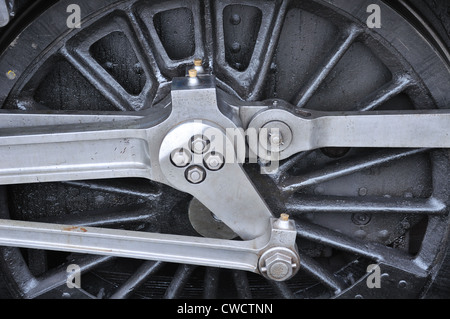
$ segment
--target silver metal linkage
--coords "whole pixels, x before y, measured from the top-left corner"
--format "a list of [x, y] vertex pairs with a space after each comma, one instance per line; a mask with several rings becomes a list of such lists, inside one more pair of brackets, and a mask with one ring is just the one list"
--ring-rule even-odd
[[[274, 219], [271, 211], [242, 168], [248, 150], [265, 160], [284, 159], [298, 152], [324, 147], [349, 147], [450, 148], [450, 111], [444, 110], [393, 112], [354, 112], [332, 113], [299, 110], [295, 113], [286, 110], [295, 108], [280, 100], [277, 109], [261, 103], [249, 104], [235, 101], [221, 91], [218, 95], [214, 76], [191, 71], [188, 77], [172, 79], [171, 97], [149, 110], [132, 113], [30, 113], [0, 111], [0, 185], [39, 182], [128, 177], [141, 177], [165, 184], [192, 195], [244, 241], [215, 239], [93, 228], [88, 228], [5, 220], [0, 220], [0, 245], [71, 251], [238, 269], [258, 272], [272, 280], [283, 281], [293, 276], [300, 266], [295, 244], [296, 234], [294, 223], [284, 215], [279, 219]], [[253, 130], [257, 140], [244, 138]], [[235, 142], [236, 137], [245, 143]]]
[[0, 220], [0, 245], [9, 246], [73, 252], [162, 261], [243, 270], [262, 274], [274, 280], [281, 281], [291, 278], [299, 270], [299, 259], [295, 246], [296, 230], [294, 222], [282, 217], [278, 219], [273, 218], [267, 221], [267, 232], [254, 240], [245, 241], [227, 240], [197, 237], [98, 228], [9, 220]]
[[[262, 143], [261, 137], [258, 144], [249, 144], [253, 151], [259, 151], [260, 157], [269, 160], [276, 158], [280, 160], [285, 159], [299, 152], [327, 147], [363, 147], [386, 148], [450, 148], [450, 110], [386, 111], [356, 112], [321, 112], [303, 109], [299, 114], [280, 109], [271, 109], [257, 113], [249, 123], [249, 128], [259, 131], [263, 128], [270, 127], [269, 134], [271, 129], [280, 132], [277, 138], [281, 144], [274, 147], [269, 143]], [[261, 152], [262, 148], [267, 152]]]

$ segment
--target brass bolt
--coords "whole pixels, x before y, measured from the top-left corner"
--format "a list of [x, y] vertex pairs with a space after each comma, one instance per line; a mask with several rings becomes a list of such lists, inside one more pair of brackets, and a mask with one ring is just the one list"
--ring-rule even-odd
[[189, 73], [189, 77], [192, 78], [196, 78], [197, 76], [197, 70], [195, 69], [191, 69], [187, 72]]
[[202, 66], [202, 59], [197, 58], [195, 59], [194, 60], [194, 66]]
[[280, 219], [276, 220], [274, 226], [279, 229], [284, 229], [286, 230], [291, 228], [290, 225], [289, 219], [289, 215], [285, 213], [282, 213], [279, 218]]

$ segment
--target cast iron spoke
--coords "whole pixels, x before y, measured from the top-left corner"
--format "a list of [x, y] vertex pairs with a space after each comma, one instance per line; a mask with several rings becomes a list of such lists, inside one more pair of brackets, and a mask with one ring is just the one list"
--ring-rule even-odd
[[384, 86], [375, 92], [366, 100], [357, 105], [356, 110], [363, 111], [370, 111], [374, 110], [397, 95], [401, 93], [412, 84], [412, 80], [408, 75], [403, 75], [395, 78]]
[[156, 184], [147, 184], [145, 189], [141, 187], [136, 187], [135, 183], [132, 182], [128, 183], [113, 183], [110, 181], [105, 181], [99, 180], [97, 181], [91, 180], [87, 181], [66, 181], [61, 183], [71, 186], [104, 192], [112, 194], [137, 197], [135, 198], [142, 201], [151, 201], [156, 200], [162, 196], [162, 192], [158, 184], [156, 187], [152, 187]]
[[254, 82], [252, 86], [251, 90], [248, 94], [248, 101], [256, 101], [261, 99], [261, 95], [270, 70], [270, 67], [273, 61], [273, 57], [280, 37], [286, 14], [291, 0], [283, 0], [278, 9], [273, 12], [277, 12], [270, 23], [273, 28], [268, 28], [266, 38], [262, 45], [260, 58], [256, 57], [254, 61], [260, 63], [253, 72], [252, 77]]
[[142, 222], [147, 222], [154, 219], [158, 214], [141, 205], [141, 206], [121, 208], [122, 207], [104, 209], [100, 209], [93, 211], [88, 211], [77, 214], [58, 216], [54, 216], [42, 218], [33, 221], [39, 222], [61, 224], [67, 224], [75, 226], [104, 227], [120, 226]]
[[135, 51], [139, 58], [143, 62], [147, 76], [147, 80], [150, 80], [148, 76], [149, 74], [153, 74], [159, 85], [170, 81], [162, 73], [147, 38], [142, 30], [142, 26], [139, 21], [139, 19], [136, 15], [134, 11], [131, 9], [126, 12], [129, 21], [131, 25], [132, 38], [131, 39], [135, 49]]
[[171, 282], [165, 293], [164, 298], [167, 299], [175, 299], [180, 298], [182, 291], [184, 288], [191, 275], [196, 268], [196, 266], [184, 264], [178, 266], [177, 270], [173, 277]]
[[[226, 81], [224, 81], [225, 88], [232, 87], [240, 97], [248, 101], [256, 101], [261, 99], [263, 88], [269, 72], [281, 32], [286, 14], [289, 6], [290, 0], [284, 0], [279, 2], [267, 3], [261, 4], [257, 3], [253, 6], [262, 6], [261, 10], [266, 13], [262, 17], [261, 25], [258, 34], [258, 38], [253, 49], [252, 58], [248, 66], [245, 70], [237, 71], [227, 64], [225, 57], [225, 46], [223, 42], [224, 36], [224, 23], [230, 23], [223, 20], [223, 10], [227, 4], [224, 3], [216, 5], [215, 14], [217, 22], [216, 27], [219, 34], [217, 46], [215, 62], [219, 65], [225, 66], [222, 70], [225, 74]], [[268, 11], [267, 6], [273, 7]]]
[[289, 176], [287, 173], [292, 168], [298, 163], [308, 156], [313, 151], [305, 151], [296, 154], [285, 160], [280, 163], [277, 169], [274, 173], [268, 175], [271, 177], [271, 178], [278, 182], [283, 179]]
[[435, 198], [410, 198], [362, 197], [358, 198], [352, 197], [326, 196], [302, 196], [300, 197], [290, 198], [286, 204], [286, 208], [289, 213], [294, 215], [309, 213], [334, 213], [338, 214], [353, 213], [366, 213], [375, 214], [380, 213], [403, 214], [444, 214], [446, 211], [446, 206], [444, 202]]
[[232, 273], [233, 278], [237, 293], [239, 299], [250, 299], [252, 298], [252, 294], [250, 289], [250, 285], [249, 285], [247, 273], [243, 271], [235, 270]]
[[358, 37], [362, 32], [362, 30], [355, 26], [351, 24], [345, 31], [335, 48], [331, 52], [333, 53], [328, 57], [327, 57], [324, 63], [303, 87], [298, 93], [292, 104], [296, 105], [297, 108], [303, 108], [319, 88], [328, 75], [334, 68], [345, 54]]
[[305, 254], [300, 254], [300, 265], [301, 269], [310, 275], [318, 280], [324, 285], [330, 289], [336, 294], [337, 294], [344, 290], [345, 286], [343, 282], [332, 273], [327, 270], [321, 265], [313, 259]]
[[284, 299], [296, 299], [296, 296], [288, 286], [286, 282], [281, 282], [270, 280], [269, 283], [277, 294], [280, 297]]
[[411, 256], [406, 253], [390, 247], [374, 242], [370, 242], [359, 240], [318, 225], [313, 224], [303, 220], [301, 223], [297, 223], [297, 233], [299, 237], [306, 239], [344, 251], [368, 258], [388, 265], [399, 270], [421, 277], [426, 276], [426, 269]]
[[46, 110], [46, 111], [50, 110], [48, 107], [38, 102], [31, 96], [24, 94], [19, 97], [14, 99], [13, 102], [14, 107], [15, 107], [20, 110], [25, 111]]
[[204, 280], [203, 283], [204, 285], [203, 298], [208, 299], [215, 299], [217, 298], [217, 294], [219, 290], [219, 282], [220, 270], [219, 268], [211, 267], [207, 267], [205, 270]]
[[97, 61], [91, 57], [88, 53], [83, 53], [65, 47], [61, 49], [61, 53], [69, 63], [99, 91], [117, 110], [124, 111], [129, 111], [136, 110], [136, 109], [131, 102], [137, 98], [133, 98], [126, 91], [103, 67], [99, 65]]
[[311, 185], [315, 185], [370, 168], [376, 166], [388, 163], [389, 162], [422, 153], [428, 151], [428, 149], [402, 149], [398, 150], [379, 151], [373, 154], [331, 164], [319, 170], [314, 171], [298, 176], [287, 177], [281, 182], [280, 187], [283, 192], [292, 193], [300, 190]]
[[203, 15], [204, 22], [204, 29], [205, 33], [204, 44], [205, 56], [203, 57], [207, 59], [207, 66], [210, 70], [214, 70], [214, 42], [213, 27], [214, 23], [213, 18], [213, 6], [211, 0], [204, 0], [204, 17]]
[[25, 292], [27, 298], [36, 298], [58, 287], [65, 287], [67, 283], [68, 275], [67, 269], [69, 265], [76, 265], [80, 267], [80, 273], [83, 274], [103, 265], [115, 259], [117, 257], [109, 256], [105, 256], [72, 254], [66, 263], [49, 271], [43, 275], [37, 278], [36, 284], [30, 287]]
[[164, 263], [159, 261], [146, 261], [135, 271], [129, 279], [118, 288], [110, 298], [111, 299], [123, 299], [128, 298], [136, 292], [142, 284], [143, 284], [153, 275], [160, 269], [164, 266]]

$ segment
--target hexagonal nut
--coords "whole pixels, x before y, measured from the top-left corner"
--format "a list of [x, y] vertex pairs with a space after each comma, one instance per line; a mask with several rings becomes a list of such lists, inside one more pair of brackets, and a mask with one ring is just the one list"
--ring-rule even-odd
[[189, 165], [192, 159], [190, 152], [185, 149], [180, 149], [173, 151], [171, 154], [171, 158], [172, 164], [173, 164], [177, 167], [185, 167]]
[[224, 163], [224, 159], [223, 155], [217, 152], [212, 152], [207, 154], [206, 154], [204, 158], [204, 164], [209, 170], [213, 171], [217, 171], [221, 169], [223, 167]]
[[263, 253], [258, 263], [259, 265], [259, 269], [262, 275], [271, 280], [278, 281], [284, 281], [289, 279], [295, 275], [299, 269], [299, 258], [298, 254], [291, 249], [284, 247], [275, 247]]
[[199, 166], [192, 166], [185, 170], [185, 176], [188, 181], [193, 184], [198, 184], [204, 181], [206, 177], [206, 172], [204, 168]]
[[265, 262], [266, 273], [268, 277], [274, 280], [279, 281], [284, 280], [287, 278], [291, 277], [293, 273], [293, 269], [292, 258], [282, 253], [275, 253], [274, 255], [268, 258]]
[[191, 138], [191, 149], [194, 153], [198, 154], [202, 154], [206, 152], [208, 150], [209, 144], [210, 143], [208, 139], [201, 135], [196, 135]]

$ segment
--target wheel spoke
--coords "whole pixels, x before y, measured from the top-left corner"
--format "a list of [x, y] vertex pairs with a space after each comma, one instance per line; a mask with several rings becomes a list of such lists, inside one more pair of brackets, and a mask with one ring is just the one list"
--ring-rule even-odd
[[342, 37], [336, 46], [332, 51], [332, 54], [327, 58], [325, 62], [317, 71], [311, 78], [307, 83], [298, 93], [292, 104], [296, 105], [297, 108], [303, 108], [319, 88], [328, 75], [338, 63], [348, 50], [362, 32], [362, 30], [353, 25], [347, 29]]
[[356, 108], [356, 110], [363, 111], [371, 111], [375, 109], [391, 99], [395, 96], [401, 93], [412, 84], [412, 79], [408, 76], [399, 76], [392, 81], [381, 88], [373, 94], [365, 101], [360, 103]]
[[65, 287], [68, 279], [67, 267], [72, 264], [79, 266], [81, 274], [88, 272], [115, 259], [115, 257], [109, 256], [83, 255], [74, 254], [68, 260], [68, 262], [52, 270], [37, 278], [37, 284], [25, 292], [28, 299], [29, 298], [35, 298], [49, 292], [54, 289], [60, 287]]
[[211, 0], [204, 0], [204, 23], [205, 37], [204, 41], [205, 53], [205, 57], [207, 60], [209, 70], [214, 70], [214, 40], [213, 27], [214, 23], [213, 18], [213, 5]]
[[318, 280], [327, 287], [332, 290], [336, 295], [345, 289], [344, 283], [327, 270], [317, 262], [315, 260], [304, 254], [300, 256], [301, 269], [310, 275]]
[[289, 213], [294, 215], [309, 213], [334, 213], [338, 214], [351, 213], [361, 213], [361, 212], [373, 214], [385, 213], [396, 214], [444, 214], [446, 211], [446, 206], [444, 202], [432, 197], [427, 199], [417, 198], [412, 198], [408, 199], [402, 198], [370, 197], [359, 198], [330, 196], [316, 197], [311, 197], [303, 196], [300, 198], [290, 198], [286, 204], [286, 208]]
[[[269, 176], [273, 179], [278, 182], [283, 179], [287, 177], [287, 172], [292, 168], [298, 163], [312, 153], [312, 151], [304, 151], [306, 152], [301, 152], [296, 154], [282, 162], [279, 166], [275, 173], [269, 174]], [[264, 169], [264, 167], [261, 168]]]
[[74, 187], [85, 188], [91, 190], [99, 191], [119, 195], [132, 196], [140, 200], [151, 201], [156, 200], [162, 196], [162, 192], [158, 185], [154, 186], [156, 184], [145, 183], [146, 188], [140, 187], [136, 187], [136, 183], [135, 181], [128, 183], [113, 183], [110, 181], [95, 181], [92, 180], [88, 181], [67, 181], [62, 183]]
[[[217, 24], [217, 29], [219, 42], [216, 43], [217, 49], [215, 52], [217, 65], [220, 65], [220, 71], [224, 73], [227, 80], [226, 86], [233, 87], [241, 98], [250, 101], [255, 101], [261, 99], [263, 88], [269, 72], [272, 61], [280, 36], [284, 21], [290, 2], [290, 0], [284, 0], [279, 3], [275, 2], [272, 4], [260, 4], [256, 2], [251, 5], [256, 7], [261, 6], [261, 10], [267, 13], [263, 15], [256, 42], [253, 49], [252, 58], [249, 63], [248, 67], [244, 70], [236, 70], [227, 64], [225, 54], [226, 50], [225, 45], [222, 41], [224, 38], [224, 23], [229, 23], [229, 21], [224, 21], [223, 10], [228, 4], [224, 2], [216, 5], [215, 12]], [[271, 10], [266, 10], [268, 5], [272, 6]]]
[[236, 270], [232, 272], [232, 274], [237, 293], [239, 299], [250, 299], [253, 297], [252, 296], [248, 279], [247, 273], [243, 271]]
[[178, 266], [177, 270], [173, 277], [171, 282], [164, 295], [164, 299], [176, 299], [180, 297], [183, 290], [189, 278], [193, 272], [196, 268], [196, 266], [183, 264]]
[[208, 299], [216, 299], [219, 287], [219, 282], [220, 270], [219, 268], [211, 267], [207, 267], [205, 273], [204, 281], [204, 285], [203, 298]]
[[169, 81], [162, 73], [147, 38], [143, 31], [141, 23], [133, 10], [128, 10], [126, 14], [131, 25], [131, 30], [130, 30], [132, 42], [139, 59], [143, 62], [147, 74], [153, 74], [156, 79], [160, 85]]
[[400, 270], [421, 277], [426, 276], [426, 269], [424, 269], [420, 263], [416, 263], [413, 257], [410, 256], [405, 253], [390, 247], [385, 246], [381, 244], [373, 242], [368, 242], [356, 239], [334, 231], [327, 228], [304, 221], [297, 223], [297, 233], [299, 237], [306, 239], [344, 251], [371, 259], [377, 262], [383, 263]]
[[283, 192], [291, 193], [312, 185], [316, 185], [325, 182], [344, 176], [390, 162], [396, 160], [428, 151], [428, 149], [403, 149], [399, 150], [380, 151], [374, 154], [340, 162], [327, 166], [319, 170], [299, 176], [287, 177], [281, 182], [280, 187]]
[[61, 51], [61, 53], [70, 64], [84, 77], [114, 106], [117, 110], [124, 111], [130, 111], [135, 109], [130, 102], [132, 98], [120, 84], [102, 67], [87, 53], [82, 54], [76, 51], [72, 51], [65, 47]]
[[[148, 39], [151, 50], [155, 62], [151, 61], [158, 67], [160, 76], [163, 82], [165, 78], [170, 78], [180, 76], [180, 71], [184, 67], [193, 63], [193, 58], [202, 58], [205, 53], [203, 36], [204, 36], [203, 26], [201, 22], [203, 17], [199, 1], [186, 1], [180, 6], [180, 2], [176, 3], [164, 4], [158, 3], [137, 7], [137, 11], [136, 17], [139, 17], [138, 21], [145, 25], [145, 32], [148, 32]], [[169, 26], [168, 25], [156, 26], [155, 17], [162, 16], [170, 20], [176, 19], [180, 17], [177, 13], [176, 9], [187, 9], [188, 14], [184, 15], [182, 19], [188, 19], [192, 24], [193, 34], [189, 34], [183, 31], [183, 34], [193, 38], [189, 38], [177, 39], [180, 41], [185, 41], [184, 44], [192, 46], [193, 52], [189, 52], [189, 57], [185, 51], [181, 52], [180, 47], [176, 47], [177, 41], [173, 42], [167, 43], [165, 37], [167, 36], [165, 32], [172, 33], [168, 36], [173, 36], [180, 33], [180, 30], [175, 30], [173, 25]], [[168, 28], [163, 33], [159, 34], [157, 30], [161, 28]], [[183, 57], [177, 55], [184, 53]], [[176, 23], [181, 21], [171, 21]]]
[[113, 299], [123, 299], [128, 298], [139, 289], [139, 287], [143, 284], [163, 266], [164, 266], [164, 263], [159, 261], [147, 261], [142, 264], [133, 274], [129, 279], [118, 288], [110, 298]]
[[270, 280], [269, 283], [273, 288], [279, 297], [283, 298], [284, 299], [296, 299], [296, 297], [295, 295], [285, 282], [281, 282], [275, 281]]
[[117, 208], [100, 210], [83, 212], [83, 213], [65, 216], [56, 216], [41, 218], [35, 221], [39, 222], [61, 224], [67, 224], [75, 226], [104, 227], [112, 227], [117, 225], [119, 226], [141, 222], [147, 222], [155, 218], [158, 214], [154, 212], [149, 212], [149, 209], [142, 206], [133, 208], [127, 207], [126, 209], [122, 208]]

